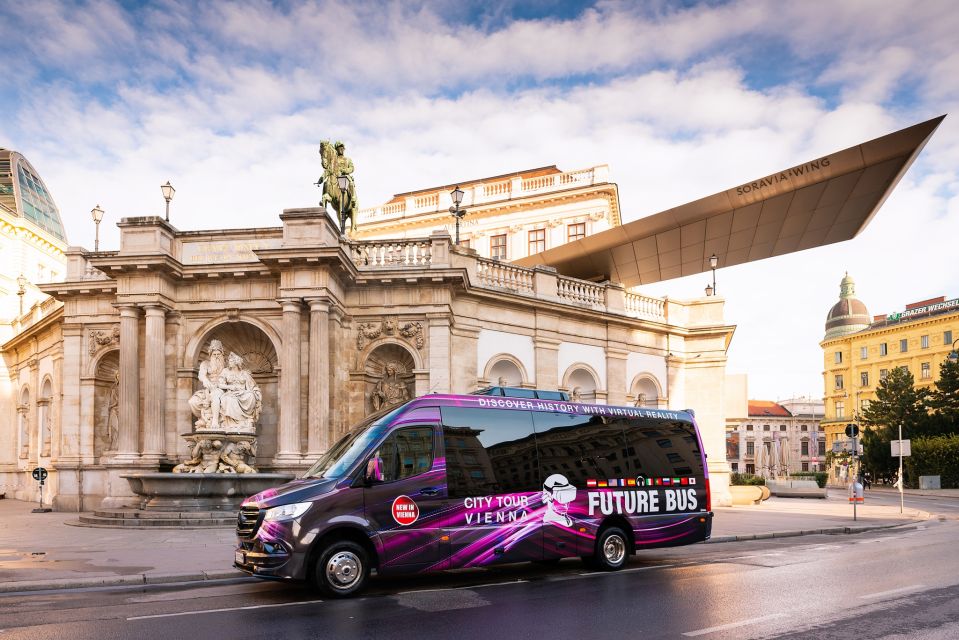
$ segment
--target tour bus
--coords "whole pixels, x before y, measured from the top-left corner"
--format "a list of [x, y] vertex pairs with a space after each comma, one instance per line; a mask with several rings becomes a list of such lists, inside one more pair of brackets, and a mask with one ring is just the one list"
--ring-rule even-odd
[[238, 516], [235, 567], [260, 578], [311, 581], [327, 596], [344, 597], [362, 590], [374, 568], [378, 575], [431, 571], [524, 561], [552, 562], [567, 557], [581, 557], [597, 570], [617, 570], [625, 565], [628, 555], [642, 549], [689, 544], [709, 539], [712, 521], [709, 484], [701, 439], [692, 412], [576, 403], [562, 400], [481, 395], [426, 395], [370, 418], [350, 431], [299, 479], [245, 499]]

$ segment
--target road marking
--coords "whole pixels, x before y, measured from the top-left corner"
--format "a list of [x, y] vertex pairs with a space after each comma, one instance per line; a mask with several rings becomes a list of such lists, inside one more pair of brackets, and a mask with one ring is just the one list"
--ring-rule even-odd
[[922, 584], [915, 584], [904, 587], [860, 596], [858, 597], [861, 599], [870, 599], [883, 597], [888, 595], [892, 595], [904, 592], [912, 591], [926, 587]]
[[693, 637], [754, 624], [770, 620], [788, 617], [788, 614], [781, 613], [777, 613], [726, 624], [683, 633], [684, 636]]
[[322, 603], [322, 600], [315, 600], [311, 601], [268, 604], [216, 609], [201, 610], [180, 612], [164, 614], [157, 614], [131, 617], [125, 618], [129, 621], [158, 618], [194, 615], [258, 609], [305, 605]]
[[718, 562], [722, 562], [736, 560], [748, 559], [758, 557], [755, 555], [742, 555], [744, 556], [729, 557], [731, 558], [717, 560]]

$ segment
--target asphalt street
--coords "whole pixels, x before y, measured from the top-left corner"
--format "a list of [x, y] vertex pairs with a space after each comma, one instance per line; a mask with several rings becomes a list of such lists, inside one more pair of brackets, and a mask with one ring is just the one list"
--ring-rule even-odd
[[364, 597], [342, 601], [325, 601], [307, 587], [242, 580], [200, 585], [172, 585], [14, 594], [0, 597], [0, 637], [21, 639], [190, 638], [475, 638], [575, 638], [610, 637], [740, 639], [755, 638], [959, 638], [959, 555], [955, 551], [959, 520], [947, 519], [856, 535], [825, 535], [706, 545], [647, 551], [633, 558], [627, 570], [615, 573], [591, 573], [577, 560], [568, 560], [553, 568], [527, 564], [409, 578], [378, 578]]

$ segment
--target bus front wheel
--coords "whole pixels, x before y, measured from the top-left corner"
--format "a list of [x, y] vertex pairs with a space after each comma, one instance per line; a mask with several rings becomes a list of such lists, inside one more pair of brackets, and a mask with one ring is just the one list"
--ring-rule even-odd
[[369, 558], [366, 550], [354, 541], [343, 540], [332, 543], [325, 548], [318, 559], [314, 575], [317, 587], [325, 595], [338, 598], [351, 596], [363, 589], [368, 580], [370, 572]]

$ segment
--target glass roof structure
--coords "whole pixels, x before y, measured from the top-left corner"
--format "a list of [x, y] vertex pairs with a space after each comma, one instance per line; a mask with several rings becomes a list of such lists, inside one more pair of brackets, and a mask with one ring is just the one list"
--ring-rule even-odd
[[36, 171], [23, 155], [15, 151], [0, 148], [0, 203], [20, 216], [29, 220], [62, 241], [66, 242], [66, 237], [59, 211], [48, 190]]

